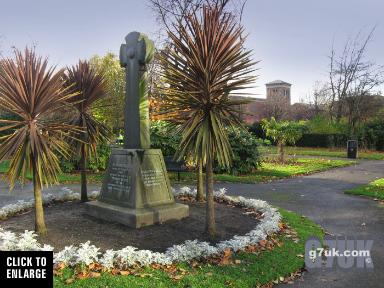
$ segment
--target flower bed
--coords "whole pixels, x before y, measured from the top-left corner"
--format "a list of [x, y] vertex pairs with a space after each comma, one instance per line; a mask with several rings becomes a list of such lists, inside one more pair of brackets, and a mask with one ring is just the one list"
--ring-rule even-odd
[[[229, 249], [235, 252], [242, 250], [251, 245], [257, 245], [261, 240], [265, 240], [267, 236], [279, 231], [279, 223], [281, 219], [280, 213], [274, 208], [264, 201], [253, 199], [249, 199], [242, 197], [233, 197], [226, 195], [226, 189], [221, 189], [214, 192], [216, 200], [239, 206], [256, 211], [261, 212], [263, 217], [255, 228], [243, 236], [235, 236], [229, 240], [222, 241], [213, 246], [206, 242], [201, 242], [197, 240], [190, 240], [186, 241], [182, 244], [170, 247], [163, 253], [155, 252], [148, 250], [139, 250], [135, 247], [129, 246], [119, 250], [108, 250], [103, 253], [100, 252], [100, 249], [88, 242], [80, 244], [78, 247], [71, 245], [54, 254], [54, 263], [72, 267], [79, 265], [88, 265], [92, 263], [98, 263], [108, 270], [114, 267], [121, 269], [125, 269], [132, 266], [147, 266], [151, 264], [168, 264], [210, 257], [220, 254]], [[34, 232], [28, 231], [18, 234], [8, 231], [0, 230], [0, 250], [53, 250], [52, 246], [40, 244], [36, 239], [37, 235]], [[0, 217], [7, 218], [11, 216], [33, 207], [33, 200], [29, 201], [19, 201], [16, 203], [5, 206], [0, 209]], [[78, 200], [80, 195], [67, 188], [64, 188], [57, 196], [49, 195], [44, 196], [44, 203], [46, 204], [71, 200]], [[197, 191], [187, 187], [183, 187], [174, 191], [175, 196], [195, 196]], [[92, 192], [91, 197], [96, 198], [99, 192]]]

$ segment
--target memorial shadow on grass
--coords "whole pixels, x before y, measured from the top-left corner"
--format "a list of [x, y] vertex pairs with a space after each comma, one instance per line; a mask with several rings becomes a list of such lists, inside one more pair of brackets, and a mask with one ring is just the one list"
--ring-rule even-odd
[[[186, 240], [192, 240], [197, 239], [201, 241], [209, 241], [208, 236], [204, 233], [205, 223], [205, 203], [187, 203], [190, 207], [190, 216], [180, 221], [171, 221], [161, 224], [135, 229], [119, 224], [100, 220], [84, 214], [84, 204], [77, 202], [67, 202], [53, 205], [45, 209], [46, 222], [48, 229], [48, 235], [43, 238], [39, 238], [41, 242], [54, 246], [56, 251], [60, 250], [69, 245], [78, 245], [89, 240], [93, 244], [103, 250], [112, 249], [120, 249], [129, 245], [142, 249], [147, 249], [162, 252], [173, 245], [182, 243]], [[226, 240], [231, 238], [235, 235], [242, 235], [253, 229], [257, 225], [258, 220], [248, 215], [244, 214], [246, 211], [240, 208], [216, 203], [216, 217], [218, 233], [216, 241]], [[5, 229], [18, 232], [22, 232], [34, 229], [34, 214], [32, 210], [31, 212], [8, 219], [0, 222], [1, 226]]]

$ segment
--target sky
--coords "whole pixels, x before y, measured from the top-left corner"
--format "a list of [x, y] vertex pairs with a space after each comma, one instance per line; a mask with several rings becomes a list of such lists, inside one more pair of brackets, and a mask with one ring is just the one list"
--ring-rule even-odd
[[[265, 98], [265, 83], [278, 79], [292, 83], [292, 101], [296, 102], [306, 98], [312, 90], [315, 82], [326, 80], [329, 54], [333, 43], [336, 49], [340, 51], [347, 39], [354, 38], [357, 33], [368, 34], [372, 28], [377, 27], [367, 50], [367, 59], [384, 65], [384, 0], [247, 0], [242, 21], [247, 34], [246, 47], [253, 50], [253, 60], [258, 61], [256, 87], [250, 91], [254, 97]], [[4, 0], [0, 0], [0, 50], [3, 56], [11, 56], [13, 47], [22, 49], [26, 46], [35, 46], [38, 54], [49, 57], [50, 63], [62, 67], [74, 64], [80, 59], [87, 59], [96, 54], [103, 55], [108, 52], [118, 53], [120, 45], [124, 40], [125, 35], [132, 31], [143, 32], [153, 38], [158, 35], [159, 29], [156, 19], [146, 0]]]

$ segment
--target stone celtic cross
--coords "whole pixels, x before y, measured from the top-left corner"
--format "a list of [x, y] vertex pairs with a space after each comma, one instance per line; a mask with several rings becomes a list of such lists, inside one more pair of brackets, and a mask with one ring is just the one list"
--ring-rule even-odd
[[146, 66], [153, 58], [153, 42], [144, 35], [138, 32], [130, 32], [125, 38], [126, 44], [122, 44], [120, 48], [120, 65], [125, 68], [126, 74], [126, 85], [124, 130], [125, 134], [124, 141], [124, 149], [150, 149], [150, 138], [148, 97], [147, 80]]

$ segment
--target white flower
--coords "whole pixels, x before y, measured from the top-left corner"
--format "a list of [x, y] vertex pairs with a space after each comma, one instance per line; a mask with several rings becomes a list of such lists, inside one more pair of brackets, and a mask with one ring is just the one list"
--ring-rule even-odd
[[67, 245], [64, 249], [57, 253], [54, 253], [54, 263], [57, 264], [63, 262], [64, 264], [72, 266], [77, 264], [77, 247], [75, 247], [72, 245], [68, 246]]
[[42, 246], [40, 250], [43, 251], [53, 251], [54, 249], [54, 247], [50, 246], [52, 245], [44, 244], [43, 247]]
[[96, 190], [98, 191], [94, 190], [96, 191], [93, 191], [88, 194], [89, 198], [94, 199], [95, 199], [99, 196], [100, 192], [101, 191]]
[[117, 262], [120, 268], [125, 268], [133, 265], [136, 261], [136, 252], [137, 248], [130, 246], [128, 246], [116, 252], [116, 256]]
[[231, 240], [222, 241], [217, 244], [218, 249], [221, 251], [223, 251], [229, 248], [235, 252], [240, 251], [238, 250], [243, 250], [246, 246], [250, 245], [250, 237], [248, 236], [239, 236], [235, 235]]
[[116, 251], [110, 249], [106, 251], [100, 259], [99, 262], [102, 266], [108, 269], [110, 269], [114, 267], [115, 258], [116, 254]]
[[77, 258], [78, 263], [83, 263], [87, 265], [91, 264], [91, 263], [99, 261], [98, 260], [98, 255], [100, 254], [99, 250], [100, 249], [93, 245], [90, 245], [90, 241], [87, 241], [87, 242], [80, 244], [80, 246], [77, 251]]
[[200, 242], [197, 240], [187, 240], [182, 244], [178, 245], [174, 245], [166, 250], [165, 256], [173, 262], [177, 262], [188, 261], [193, 259], [212, 255], [218, 253], [218, 249], [215, 247], [210, 245], [206, 242]]
[[3, 251], [12, 251], [17, 250], [17, 247], [18, 239], [15, 233], [8, 231], [6, 231], [2, 229], [0, 232], [0, 250]]
[[19, 236], [18, 242], [17, 245], [17, 250], [24, 251], [36, 251], [41, 249], [41, 247], [36, 238], [37, 236], [36, 232], [25, 230], [25, 232]]

